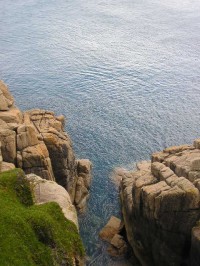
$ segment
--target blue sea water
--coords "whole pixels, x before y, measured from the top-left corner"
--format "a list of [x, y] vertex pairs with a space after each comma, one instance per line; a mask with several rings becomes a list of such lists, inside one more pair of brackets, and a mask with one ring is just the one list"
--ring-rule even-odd
[[57, 114], [64, 114], [67, 118], [66, 129], [70, 134], [78, 158], [89, 158], [93, 163], [93, 180], [87, 212], [80, 216], [81, 234], [91, 260], [90, 265], [126, 265], [121, 262], [114, 261], [106, 256], [105, 247], [98, 238], [99, 231], [112, 214], [120, 216], [117, 190], [109, 178], [115, 167], [131, 168], [137, 160], [150, 159], [150, 154], [154, 151], [163, 149], [167, 146], [189, 143], [200, 135], [200, 0], [194, 0], [81, 0], [0, 0], [0, 76], [9, 86], [16, 99], [17, 105], [23, 110], [34, 108], [41, 108], [53, 110]]

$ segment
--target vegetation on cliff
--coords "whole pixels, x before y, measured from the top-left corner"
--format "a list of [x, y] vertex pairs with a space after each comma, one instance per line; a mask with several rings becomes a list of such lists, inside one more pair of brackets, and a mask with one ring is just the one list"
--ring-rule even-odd
[[58, 204], [56, 203], [50, 203], [39, 205], [33, 205], [33, 200], [30, 187], [28, 182], [25, 178], [24, 172], [20, 169], [15, 169], [0, 174], [0, 207], [1, 211], [0, 220], [0, 265], [55, 265], [73, 265], [73, 259], [78, 257], [81, 258], [84, 254], [84, 249], [76, 227], [73, 223], [65, 218]]

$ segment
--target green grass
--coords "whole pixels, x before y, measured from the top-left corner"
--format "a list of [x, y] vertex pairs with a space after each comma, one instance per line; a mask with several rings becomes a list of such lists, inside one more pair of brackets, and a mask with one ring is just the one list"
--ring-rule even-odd
[[71, 258], [74, 256], [84, 256], [84, 249], [79, 235], [75, 225], [70, 221], [65, 218], [58, 204], [54, 203], [50, 203], [39, 205], [33, 205], [33, 201], [28, 181], [25, 180], [23, 171], [20, 169], [15, 169], [0, 174], [0, 266], [26, 266], [39, 265], [43, 266], [60, 265], [64, 260], [68, 266], [73, 264]]

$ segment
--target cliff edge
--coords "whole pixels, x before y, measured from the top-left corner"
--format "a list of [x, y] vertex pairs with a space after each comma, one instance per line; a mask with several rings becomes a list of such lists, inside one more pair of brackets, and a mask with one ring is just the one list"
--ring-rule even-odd
[[200, 265], [200, 170], [200, 139], [194, 141], [194, 145], [186, 145], [170, 147], [161, 152], [153, 153], [151, 162], [146, 162], [138, 163], [136, 171], [122, 173], [121, 189], [120, 196], [121, 194], [122, 210], [128, 239], [136, 256], [142, 265], [149, 266], [169, 266], [188, 265], [195, 266]]
[[34, 173], [44, 179], [54, 181], [63, 186], [68, 192], [72, 201], [79, 210], [84, 210], [89, 193], [89, 188], [91, 180], [91, 161], [84, 159], [80, 160], [76, 160], [69, 135], [64, 130], [64, 116], [55, 116], [54, 112], [39, 109], [22, 112], [15, 106], [14, 99], [4, 82], [0, 80], [0, 136], [2, 156], [5, 163], [12, 163], [17, 167], [23, 169], [26, 174]]

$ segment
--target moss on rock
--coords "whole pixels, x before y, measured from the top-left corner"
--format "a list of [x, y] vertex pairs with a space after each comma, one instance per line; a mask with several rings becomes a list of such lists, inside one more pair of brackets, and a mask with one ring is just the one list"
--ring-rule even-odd
[[65, 218], [58, 204], [56, 203], [50, 203], [39, 205], [33, 205], [33, 201], [28, 181], [25, 179], [24, 172], [20, 169], [14, 169], [0, 174], [0, 208], [1, 212], [0, 219], [0, 265], [42, 265], [73, 265], [73, 258], [78, 257], [80, 258], [84, 256], [84, 249], [76, 227], [73, 223]]

